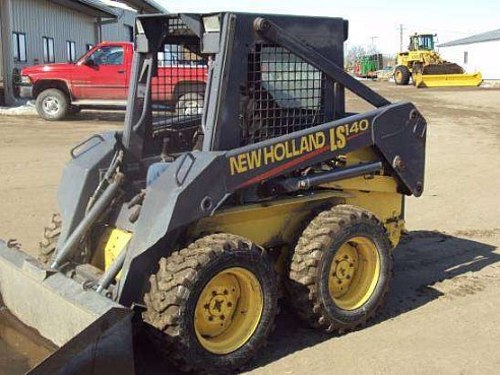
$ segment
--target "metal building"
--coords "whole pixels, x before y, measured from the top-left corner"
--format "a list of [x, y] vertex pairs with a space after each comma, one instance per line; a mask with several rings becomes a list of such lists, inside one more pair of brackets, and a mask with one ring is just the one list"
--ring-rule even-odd
[[[101, 41], [131, 41], [133, 37], [133, 32], [135, 12], [106, 4], [98, 0], [0, 0], [0, 104], [11, 104], [15, 101], [12, 90], [13, 73], [25, 66], [48, 63], [75, 61], [92, 46]], [[134, 5], [146, 4], [139, 10], [154, 11], [162, 11], [161, 7], [155, 7], [154, 1], [120, 1]]]
[[438, 45], [440, 53], [446, 60], [454, 62], [462, 66], [466, 71], [471, 73], [481, 71], [484, 81], [500, 81], [500, 66], [497, 61], [500, 57], [500, 29], [495, 30], [448, 42]]

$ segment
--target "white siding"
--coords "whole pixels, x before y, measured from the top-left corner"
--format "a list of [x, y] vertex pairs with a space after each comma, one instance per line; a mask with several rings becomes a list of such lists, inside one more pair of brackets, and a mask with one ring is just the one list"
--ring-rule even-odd
[[65, 7], [58, 5], [47, 0], [12, 0], [12, 31], [26, 33], [27, 45], [27, 63], [16, 63], [17, 68], [29, 65], [33, 65], [37, 60], [41, 65], [43, 62], [43, 49], [42, 36], [54, 38], [55, 62], [67, 62], [66, 42], [69, 40], [76, 42], [76, 52], [77, 58], [86, 51], [86, 44], [96, 44], [96, 29], [95, 18], [86, 15]]
[[[464, 68], [468, 73], [473, 73], [478, 71], [482, 73], [483, 80], [500, 80], [500, 65], [498, 62], [500, 59], [500, 40], [496, 40], [492, 41], [478, 43], [444, 47], [440, 47], [439, 51], [442, 57], [446, 60], [456, 63]], [[467, 61], [464, 61], [465, 52], [467, 55]]]

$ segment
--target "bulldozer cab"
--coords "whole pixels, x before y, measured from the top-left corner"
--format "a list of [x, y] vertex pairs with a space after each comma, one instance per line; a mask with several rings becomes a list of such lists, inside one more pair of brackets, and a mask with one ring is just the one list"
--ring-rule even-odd
[[419, 34], [415, 33], [414, 35], [410, 36], [410, 40], [409, 51], [434, 51], [435, 46], [434, 41], [435, 34]]

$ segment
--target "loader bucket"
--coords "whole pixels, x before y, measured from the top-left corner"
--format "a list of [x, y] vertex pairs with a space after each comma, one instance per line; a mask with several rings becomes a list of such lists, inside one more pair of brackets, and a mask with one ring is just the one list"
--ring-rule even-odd
[[482, 77], [481, 73], [476, 73], [472, 74], [414, 74], [413, 78], [415, 81], [415, 86], [419, 88], [428, 87], [476, 87], [480, 85], [482, 81]]
[[113, 307], [124, 307], [91, 290], [84, 290], [80, 284], [60, 273], [55, 273], [49, 270], [36, 259], [13, 247], [9, 247], [5, 242], [0, 240], [0, 294], [6, 307], [10, 310], [10, 312], [26, 325], [35, 329], [44, 337], [60, 347]]
[[61, 375], [75, 375], [79, 374], [102, 375], [113, 373], [125, 375], [134, 374], [134, 342], [133, 338], [134, 324], [134, 311], [122, 308], [112, 308], [83, 331], [29, 372], [28, 375], [42, 375], [46, 374]]

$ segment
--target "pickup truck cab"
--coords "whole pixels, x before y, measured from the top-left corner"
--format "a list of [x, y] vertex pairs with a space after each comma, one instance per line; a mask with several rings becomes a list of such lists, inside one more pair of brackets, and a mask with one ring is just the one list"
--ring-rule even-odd
[[[125, 107], [126, 103], [134, 51], [132, 43], [120, 42], [104, 42], [95, 46], [74, 63], [62, 63], [39, 65], [23, 68], [19, 85], [20, 98], [35, 99], [37, 112], [43, 118], [50, 121], [61, 120], [69, 114], [78, 112], [83, 108], [92, 108]], [[196, 64], [184, 64], [181, 57], [167, 50], [161, 57], [164, 61], [153, 81], [152, 101], [162, 108], [190, 115], [200, 113], [203, 106], [203, 99], [207, 77], [207, 65], [201, 60]], [[163, 58], [168, 55], [168, 59]]]

